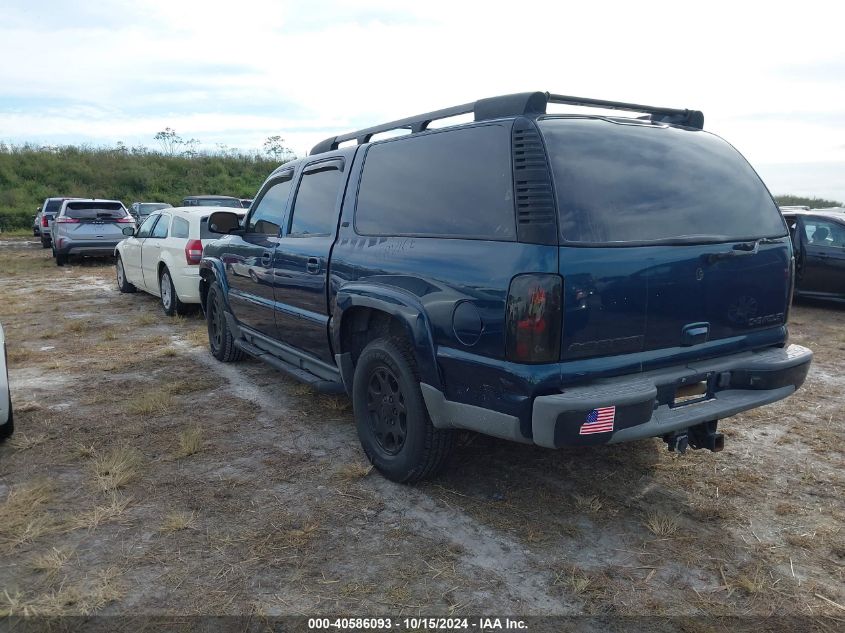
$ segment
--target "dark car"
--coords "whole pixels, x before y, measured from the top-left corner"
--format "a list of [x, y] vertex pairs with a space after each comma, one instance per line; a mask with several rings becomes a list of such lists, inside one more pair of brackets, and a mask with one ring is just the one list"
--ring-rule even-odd
[[845, 302], [845, 214], [837, 210], [808, 210], [806, 211], [787, 211], [783, 213], [790, 230], [795, 254], [795, 296], [813, 298]]
[[[209, 228], [227, 236], [205, 247], [200, 288], [212, 355], [225, 362], [250, 354], [322, 391], [350, 394], [359, 436], [368, 459], [391, 480], [409, 482], [432, 476], [445, 464], [459, 428], [550, 448], [597, 445], [661, 436], [673, 450], [723, 448], [717, 420], [788, 397], [804, 382], [813, 353], [787, 341], [792, 252], [787, 228], [770, 193], [744, 158], [724, 140], [703, 131], [702, 112], [576, 98], [537, 92], [490, 98], [326, 139], [307, 156], [277, 168], [262, 186], [244, 222], [225, 210], [211, 215]], [[644, 118], [545, 114], [548, 102], [642, 112]], [[428, 130], [431, 121], [473, 112], [474, 122]], [[374, 136], [397, 129], [410, 133], [377, 140]]]
[[171, 208], [172, 204], [161, 202], [133, 202], [128, 211], [139, 225], [153, 212], [165, 208]]
[[253, 201], [252, 199], [240, 199], [241, 204], [243, 208], [248, 209], [251, 205]]
[[204, 195], [188, 196], [182, 200], [182, 206], [216, 206], [242, 209], [241, 199], [228, 196]]

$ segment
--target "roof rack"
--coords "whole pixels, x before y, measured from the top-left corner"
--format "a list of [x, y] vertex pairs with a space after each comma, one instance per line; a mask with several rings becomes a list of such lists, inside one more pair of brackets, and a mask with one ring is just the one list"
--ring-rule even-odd
[[353, 140], [360, 144], [369, 142], [374, 134], [407, 128], [412, 134], [424, 131], [434, 121], [472, 112], [476, 121], [480, 121], [513, 116], [534, 116], [545, 114], [547, 103], [562, 104], [646, 113], [650, 116], [651, 121], [681, 125], [703, 130], [703, 113], [697, 110], [679, 109], [553, 94], [546, 92], [526, 92], [481, 99], [477, 101], [417, 115], [325, 139], [314, 146], [309, 154], [313, 155], [336, 150], [341, 143]]

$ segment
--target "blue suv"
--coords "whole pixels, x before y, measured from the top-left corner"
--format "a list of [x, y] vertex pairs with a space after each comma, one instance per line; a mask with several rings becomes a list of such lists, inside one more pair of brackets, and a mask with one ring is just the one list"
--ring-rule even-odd
[[[804, 382], [813, 354], [806, 348], [788, 344], [787, 322], [794, 268], [789, 232], [771, 195], [752, 168], [730, 144], [703, 130], [703, 113], [535, 92], [489, 98], [325, 139], [306, 157], [279, 166], [261, 187], [244, 222], [225, 210], [211, 215], [208, 228], [225, 236], [205, 247], [201, 268], [201, 293], [213, 356], [226, 363], [250, 354], [324, 392], [346, 392], [351, 397], [360, 440], [369, 459], [388, 478], [405, 483], [432, 476], [446, 464], [458, 428], [551, 448], [615, 443], [661, 436], [673, 450], [723, 448], [717, 420], [788, 397]], [[637, 112], [641, 117], [547, 113], [548, 103]], [[448, 126], [448, 118], [469, 113], [475, 121]]]

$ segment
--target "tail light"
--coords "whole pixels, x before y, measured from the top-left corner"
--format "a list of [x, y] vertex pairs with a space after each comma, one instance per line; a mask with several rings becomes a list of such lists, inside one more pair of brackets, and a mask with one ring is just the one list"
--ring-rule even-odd
[[557, 361], [560, 355], [560, 344], [562, 325], [562, 278], [555, 274], [527, 274], [514, 277], [511, 282], [507, 301], [506, 324], [506, 355], [508, 360], [523, 363], [545, 363]]
[[134, 219], [130, 216], [120, 218], [115, 221], [118, 223], [134, 223]]
[[44, 215], [42, 215], [41, 220], [41, 225], [44, 229], [49, 227], [48, 220], [48, 216]]
[[197, 239], [190, 239], [185, 246], [185, 255], [187, 264], [192, 265], [199, 264], [202, 258], [203, 245], [201, 241]]
[[58, 224], [72, 224], [70, 223], [76, 224], [80, 223], [80, 219], [71, 218], [62, 216], [55, 218], [54, 222]]

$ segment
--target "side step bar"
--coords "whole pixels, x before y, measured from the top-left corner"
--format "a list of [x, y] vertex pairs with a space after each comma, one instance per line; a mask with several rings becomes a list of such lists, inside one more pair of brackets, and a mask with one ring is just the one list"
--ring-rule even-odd
[[277, 356], [248, 342], [242, 338], [234, 339], [235, 345], [246, 353], [270, 365], [276, 369], [310, 386], [321, 393], [334, 394], [347, 393], [341, 382], [326, 380], [283, 360]]

